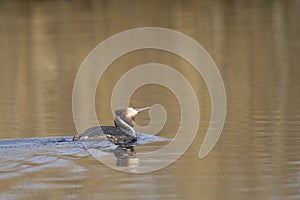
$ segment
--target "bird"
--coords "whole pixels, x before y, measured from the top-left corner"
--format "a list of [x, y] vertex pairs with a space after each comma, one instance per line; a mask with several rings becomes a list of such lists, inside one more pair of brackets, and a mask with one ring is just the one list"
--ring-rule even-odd
[[100, 126], [92, 127], [88, 129], [82, 133], [77, 135], [73, 137], [73, 141], [99, 140], [107, 140], [113, 143], [114, 144], [121, 146], [129, 146], [133, 144], [133, 143], [137, 141], [137, 135], [135, 130], [134, 129], [134, 125], [133, 123], [136, 116], [141, 112], [147, 110], [149, 110], [151, 107], [138, 108], [130, 107], [129, 108], [121, 109], [115, 111], [114, 126]]

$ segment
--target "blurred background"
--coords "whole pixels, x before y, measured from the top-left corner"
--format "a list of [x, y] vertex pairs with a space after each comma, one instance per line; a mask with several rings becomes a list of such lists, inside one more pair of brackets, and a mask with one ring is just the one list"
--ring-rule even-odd
[[[300, 92], [299, 66], [300, 38], [300, 1], [294, 0], [243, 1], [237, 0], [205, 1], [120, 1], [74, 0], [46, 1], [0, 0], [0, 139], [63, 136], [70, 136], [76, 134], [72, 113], [72, 89], [77, 71], [85, 58], [95, 46], [112, 35], [133, 28], [150, 26], [167, 28], [179, 31], [191, 37], [204, 47], [218, 66], [225, 85], [227, 97], [227, 117], [222, 135], [216, 146], [209, 156], [202, 160], [198, 159], [197, 154], [208, 126], [210, 117], [210, 98], [205, 84], [189, 63], [177, 56], [170, 53], [157, 50], [141, 50], [129, 53], [116, 60], [106, 71], [99, 83], [96, 98], [97, 115], [102, 124], [111, 125], [113, 117], [110, 107], [110, 99], [113, 86], [123, 73], [137, 65], [150, 62], [156, 62], [171, 66], [186, 76], [193, 86], [200, 103], [201, 115], [200, 127], [195, 141], [184, 155], [177, 161], [167, 168], [150, 174], [136, 175], [121, 173], [108, 168], [87, 154], [75, 153], [68, 157], [56, 154], [50, 157], [44, 152], [43, 156], [35, 152], [24, 156], [18, 152], [18, 159], [10, 160], [1, 156], [0, 199], [53, 198], [78, 199], [118, 199], [123, 197], [134, 199], [300, 199]], [[174, 138], [180, 119], [179, 105], [175, 97], [168, 89], [154, 85], [147, 85], [138, 89], [132, 97], [131, 103], [135, 106], [160, 103], [168, 110], [168, 119], [159, 136]], [[140, 124], [147, 124], [150, 120], [146, 113], [136, 120]], [[147, 150], [147, 145], [136, 150]], [[160, 146], [148, 146], [149, 150]]]

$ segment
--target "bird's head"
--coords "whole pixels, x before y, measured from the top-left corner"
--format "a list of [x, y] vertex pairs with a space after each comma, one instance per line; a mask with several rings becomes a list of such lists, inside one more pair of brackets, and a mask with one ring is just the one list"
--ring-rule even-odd
[[143, 111], [148, 110], [151, 108], [149, 107], [141, 108], [137, 108], [129, 107], [129, 108], [117, 110], [115, 111], [116, 117], [118, 117], [122, 120], [129, 125], [133, 127], [133, 123], [132, 122], [134, 119], [136, 115]]

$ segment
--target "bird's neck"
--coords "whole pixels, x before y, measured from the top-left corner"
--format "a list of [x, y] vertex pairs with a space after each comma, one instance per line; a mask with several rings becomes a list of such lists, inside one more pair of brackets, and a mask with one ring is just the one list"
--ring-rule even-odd
[[136, 137], [136, 133], [134, 129], [133, 128], [132, 120], [127, 123], [125, 123], [129, 121], [125, 120], [124, 120], [118, 116], [116, 116], [114, 122], [115, 120], [115, 125], [123, 130], [125, 133], [126, 134], [133, 137]]

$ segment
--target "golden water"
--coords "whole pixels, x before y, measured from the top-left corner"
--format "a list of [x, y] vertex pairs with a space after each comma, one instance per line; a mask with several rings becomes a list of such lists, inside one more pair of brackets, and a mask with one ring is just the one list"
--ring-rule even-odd
[[[225, 84], [228, 105], [225, 126], [220, 139], [210, 155], [201, 161], [197, 155], [208, 125], [210, 114], [210, 100], [205, 84], [188, 63], [175, 55], [157, 50], [143, 50], [132, 52], [121, 57], [113, 63], [105, 73], [98, 86], [96, 100], [97, 115], [102, 124], [112, 124], [112, 116], [110, 108], [110, 97], [114, 84], [122, 74], [132, 67], [143, 63], [156, 62], [171, 66], [187, 76], [195, 89], [200, 102], [201, 114], [200, 128], [194, 142], [183, 156], [169, 167], [147, 174], [131, 174], [118, 172], [103, 165], [83, 149], [60, 147], [56, 149], [35, 149], [24, 152], [14, 149], [2, 151], [0, 159], [0, 199], [7, 199], [149, 199], [300, 199], [300, 193], [300, 79], [299, 56], [300, 48], [299, 1], [191, 1], [13, 1], [0, 1], [0, 139], [63, 136], [70, 136], [76, 133], [72, 113], [72, 89], [77, 71], [86, 56], [98, 43], [115, 34], [132, 28], [150, 26], [170, 28], [188, 35], [200, 43], [207, 50], [218, 66]], [[158, 135], [165, 137], [174, 137], [180, 121], [179, 104], [170, 91], [158, 86], [144, 86], [137, 91], [132, 98], [132, 104], [145, 106], [160, 103], [165, 106], [168, 112], [168, 119], [164, 128]], [[137, 147], [136, 152], [158, 148], [156, 143]], [[147, 123], [148, 117], [146, 113], [137, 118], [137, 123], [143, 124]]]

